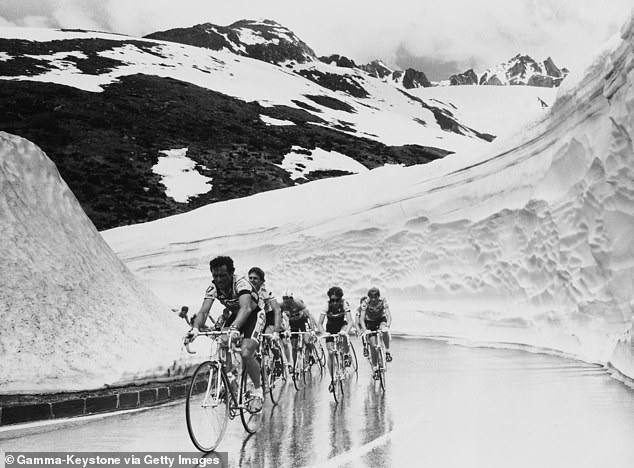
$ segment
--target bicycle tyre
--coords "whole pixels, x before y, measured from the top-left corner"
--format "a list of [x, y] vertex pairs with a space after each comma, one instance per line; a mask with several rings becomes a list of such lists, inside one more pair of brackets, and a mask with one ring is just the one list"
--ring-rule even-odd
[[294, 385], [297, 391], [302, 390], [305, 386], [304, 350], [305, 349], [301, 348], [297, 352], [295, 359], [295, 363], [293, 375], [293, 379]]
[[322, 345], [320, 340], [316, 340], [314, 344], [317, 354], [319, 360], [319, 364], [323, 373], [324, 368], [325, 370], [326, 364], [326, 357], [323, 345]]
[[358, 362], [357, 358], [356, 351], [351, 341], [352, 340], [348, 340], [350, 353], [351, 361], [351, 367], [354, 371], [354, 372], [358, 374]]
[[248, 407], [251, 400], [250, 394], [254, 389], [254, 385], [249, 375], [245, 366], [242, 371], [239, 398], [240, 414], [243, 426], [248, 433], [253, 434], [258, 430], [262, 422], [263, 408], [256, 410], [252, 410]]
[[332, 356], [333, 362], [333, 374], [331, 382], [331, 390], [334, 399], [336, 403], [343, 401], [343, 379], [345, 372], [343, 365], [342, 357], [340, 358], [339, 352], [335, 352]]
[[213, 361], [205, 361], [199, 365], [192, 376], [186, 399], [186, 417], [187, 427], [190, 438], [197, 449], [203, 452], [211, 452], [219, 445], [224, 436], [229, 418], [229, 408], [228, 399], [230, 398], [227, 390], [228, 386], [225, 375], [221, 372], [219, 364]]
[[385, 393], [386, 387], [386, 366], [385, 351], [383, 347], [379, 345], [378, 350], [379, 352], [377, 362], [378, 366], [379, 380], [381, 388]]
[[[268, 374], [268, 388], [270, 397], [273, 404], [277, 405], [280, 400], [287, 381], [286, 372], [286, 365], [283, 354], [283, 350], [278, 348], [279, 353], [277, 358], [273, 358], [270, 360], [271, 364], [270, 371]], [[281, 367], [282, 371], [281, 375], [276, 375], [275, 369], [278, 363]]]

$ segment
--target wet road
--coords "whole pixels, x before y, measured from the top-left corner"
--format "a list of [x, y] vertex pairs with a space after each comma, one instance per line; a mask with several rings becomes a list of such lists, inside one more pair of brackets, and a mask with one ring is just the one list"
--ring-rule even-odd
[[[589, 467], [632, 468], [634, 460], [634, 391], [609, 377], [601, 367], [556, 357], [513, 350], [467, 348], [430, 340], [394, 339], [393, 346], [395, 359], [388, 371], [388, 389], [384, 395], [371, 379], [367, 363], [361, 357], [359, 341], [355, 341], [359, 357], [359, 375], [346, 383], [344, 403], [336, 405], [327, 390], [327, 379], [316, 376], [304, 390], [297, 393], [290, 382], [279, 406], [265, 405], [265, 423], [257, 434], [247, 438], [239, 419], [232, 420], [219, 450], [229, 452], [230, 466], [364, 466], [495, 467]], [[8, 439], [6, 433], [0, 433], [0, 450], [79, 451], [194, 451], [185, 426], [184, 403], [180, 403], [144, 411], [113, 416], [54, 429], [43, 433]]]

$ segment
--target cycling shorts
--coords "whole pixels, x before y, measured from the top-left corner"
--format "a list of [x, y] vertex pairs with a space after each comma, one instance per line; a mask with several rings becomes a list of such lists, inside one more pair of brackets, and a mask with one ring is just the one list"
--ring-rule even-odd
[[387, 323], [387, 316], [386, 318], [385, 316], [380, 319], [375, 321], [373, 320], [365, 320], [365, 326], [367, 330], [372, 331], [377, 331], [380, 327], [381, 323]]
[[290, 321], [290, 331], [293, 332], [300, 332], [307, 331], [308, 321], [308, 317], [303, 317], [302, 319]]
[[[332, 319], [328, 319], [326, 325], [326, 332], [332, 334], [339, 333], [344, 326], [347, 325], [347, 320], [338, 319], [340, 320]], [[326, 337], [325, 342], [333, 342], [335, 338], [331, 337]]]
[[[246, 321], [238, 329], [242, 334], [244, 338], [253, 338], [254, 335], [258, 335], [262, 330], [256, 330], [257, 318], [259, 312], [256, 308], [256, 310], [252, 311]], [[237, 317], [237, 313], [229, 317], [224, 323], [224, 327], [230, 327]]]

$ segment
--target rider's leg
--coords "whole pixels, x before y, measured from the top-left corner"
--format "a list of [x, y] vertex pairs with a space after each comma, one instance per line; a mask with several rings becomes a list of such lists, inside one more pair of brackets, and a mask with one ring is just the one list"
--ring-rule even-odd
[[254, 356], [258, 346], [258, 342], [250, 338], [243, 338], [241, 346], [241, 354], [242, 360], [248, 374], [254, 385], [255, 389], [259, 389], [261, 385], [260, 378], [260, 366]]

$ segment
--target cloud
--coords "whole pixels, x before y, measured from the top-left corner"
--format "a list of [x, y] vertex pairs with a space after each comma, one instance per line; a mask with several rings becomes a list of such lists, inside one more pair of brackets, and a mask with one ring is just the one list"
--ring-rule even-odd
[[524, 0], [510, 2], [506, 0], [446, 0], [442, 2], [417, 0], [345, 0], [321, 0], [317, 2], [299, 2], [295, 0], [235, 0], [231, 2], [212, 0], [0, 0], [5, 22], [26, 26], [35, 24], [56, 27], [96, 29], [139, 36], [155, 31], [209, 22], [225, 26], [237, 20], [267, 18], [275, 20], [292, 30], [321, 56], [339, 52], [362, 64], [379, 57], [394, 67], [399, 63], [419, 63], [438, 71], [454, 69], [462, 71], [472, 67], [480, 72], [521, 52], [537, 59], [553, 58], [558, 65], [574, 68], [587, 59], [588, 54], [615, 33], [631, 12], [631, 0], [612, 0], [605, 2], [594, 0]]

